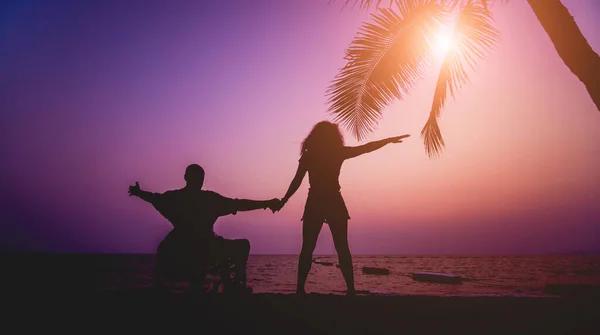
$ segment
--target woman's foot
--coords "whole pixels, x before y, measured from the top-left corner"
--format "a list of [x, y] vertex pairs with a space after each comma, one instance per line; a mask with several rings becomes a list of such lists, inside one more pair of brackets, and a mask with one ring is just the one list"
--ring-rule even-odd
[[351, 290], [347, 290], [346, 295], [347, 296], [356, 296], [356, 290], [354, 289], [349, 289]]
[[306, 293], [304, 289], [297, 289], [296, 291], [296, 295], [302, 295], [300, 296], [306, 295]]

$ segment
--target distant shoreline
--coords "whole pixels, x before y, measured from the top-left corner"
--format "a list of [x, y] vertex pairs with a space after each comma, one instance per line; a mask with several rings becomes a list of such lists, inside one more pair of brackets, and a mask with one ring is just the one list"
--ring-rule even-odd
[[[523, 257], [546, 256], [600, 256], [600, 251], [590, 251], [592, 252], [550, 253], [525, 253], [503, 254], [354, 254], [353, 257]], [[73, 252], [55, 252], [33, 251], [0, 251], [0, 255], [69, 255], [92, 256], [132, 256], [136, 255], [143, 256], [152, 256], [156, 253], [95, 253]], [[265, 254], [251, 253], [250, 256], [298, 256], [298, 253], [280, 254]], [[314, 254], [314, 258], [325, 257], [337, 257], [337, 254]]]

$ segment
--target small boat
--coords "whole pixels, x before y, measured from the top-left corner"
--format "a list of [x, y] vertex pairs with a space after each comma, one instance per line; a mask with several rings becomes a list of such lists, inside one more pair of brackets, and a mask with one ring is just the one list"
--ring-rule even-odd
[[335, 263], [329, 262], [324, 262], [319, 260], [313, 259], [313, 263], [322, 265], [327, 266], [333, 266], [334, 264]]
[[390, 271], [389, 270], [385, 268], [369, 267], [364, 267], [363, 266], [362, 271], [364, 274], [375, 275], [389, 275], [390, 273]]
[[462, 284], [462, 277], [457, 275], [440, 273], [430, 272], [417, 272], [412, 274], [412, 279], [418, 281], [423, 282], [427, 282], [447, 284]]

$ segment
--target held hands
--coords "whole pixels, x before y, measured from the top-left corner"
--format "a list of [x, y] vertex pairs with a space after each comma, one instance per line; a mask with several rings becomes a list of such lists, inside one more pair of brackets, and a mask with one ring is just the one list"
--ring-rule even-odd
[[138, 182], [136, 181], [135, 185], [131, 186], [129, 186], [129, 192], [128, 190], [129, 196], [135, 195], [133, 196], [137, 196], [140, 194], [141, 190]]
[[286, 199], [279, 199], [275, 198], [268, 201], [267, 202], [267, 208], [268, 208], [274, 213], [280, 211], [281, 209], [287, 201]]
[[388, 138], [389, 143], [401, 143], [404, 138], [410, 137], [409, 133], [404, 135], [398, 136]]
[[276, 198], [274, 198], [272, 199], [267, 201], [265, 209], [268, 208], [274, 213], [279, 210], [280, 210], [280, 200]]
[[287, 203], [288, 199], [284, 197], [284, 198], [280, 199], [278, 204], [276, 208], [276, 211], [280, 211], [286, 203]]

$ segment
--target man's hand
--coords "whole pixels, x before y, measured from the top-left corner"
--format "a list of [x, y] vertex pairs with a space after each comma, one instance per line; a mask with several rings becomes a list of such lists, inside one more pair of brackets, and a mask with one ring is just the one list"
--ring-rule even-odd
[[404, 135], [398, 136], [388, 138], [389, 143], [401, 143], [404, 138], [410, 137], [409, 133]]
[[280, 211], [283, 208], [287, 201], [288, 200], [284, 198], [280, 200], [278, 198], [277, 201], [278, 201], [277, 203], [272, 209], [273, 213]]
[[274, 213], [280, 210], [282, 206], [281, 207], [281, 202], [279, 199], [275, 198], [271, 199], [272, 200], [267, 201], [267, 208], [268, 208]]
[[133, 195], [138, 197], [141, 192], [141, 190], [138, 182], [136, 181], [135, 185], [129, 187], [129, 192], [128, 192], [131, 197]]

